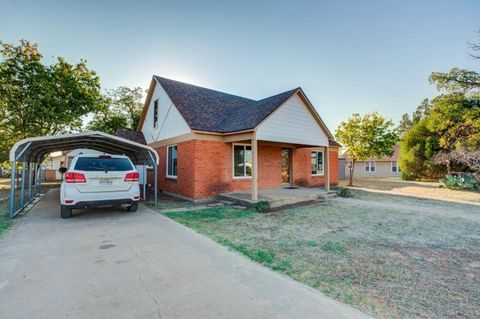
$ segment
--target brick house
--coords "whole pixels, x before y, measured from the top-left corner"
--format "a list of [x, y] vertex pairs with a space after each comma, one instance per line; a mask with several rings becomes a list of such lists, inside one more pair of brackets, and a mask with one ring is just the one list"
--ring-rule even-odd
[[[215, 197], [221, 193], [239, 190], [251, 190], [252, 201], [258, 200], [258, 189], [292, 186], [314, 187], [323, 186], [328, 190], [330, 185], [338, 184], [338, 150], [339, 144], [334, 141], [332, 135], [301, 88], [298, 88], [260, 100], [254, 100], [167, 79], [153, 75], [145, 103], [137, 134], [150, 146], [157, 150], [160, 160], [158, 171], [158, 187], [164, 192], [195, 201], [205, 201]], [[154, 174], [150, 170], [150, 178]]]

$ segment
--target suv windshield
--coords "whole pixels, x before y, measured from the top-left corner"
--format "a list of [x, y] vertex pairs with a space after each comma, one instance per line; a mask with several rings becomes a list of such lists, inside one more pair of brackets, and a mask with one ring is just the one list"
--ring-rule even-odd
[[87, 157], [79, 157], [75, 165], [75, 170], [90, 171], [128, 171], [133, 169], [131, 164], [129, 160], [125, 158], [109, 158]]

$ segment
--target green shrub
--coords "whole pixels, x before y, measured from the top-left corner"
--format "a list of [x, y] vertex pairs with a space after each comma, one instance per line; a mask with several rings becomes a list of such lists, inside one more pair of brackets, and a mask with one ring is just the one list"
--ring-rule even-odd
[[478, 188], [477, 181], [467, 176], [450, 175], [452, 174], [448, 175], [447, 175], [445, 179], [441, 181], [444, 187], [455, 190], [474, 190]]
[[350, 189], [341, 187], [337, 190], [337, 195], [340, 197], [346, 198], [353, 197], [352, 193], [351, 193]]
[[265, 213], [270, 211], [270, 205], [268, 201], [262, 200], [263, 201], [258, 201], [255, 205], [255, 210], [260, 213]]

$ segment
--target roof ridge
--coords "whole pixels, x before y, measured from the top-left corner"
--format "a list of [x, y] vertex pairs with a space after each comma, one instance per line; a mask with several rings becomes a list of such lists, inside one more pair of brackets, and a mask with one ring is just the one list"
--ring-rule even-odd
[[231, 96], [251, 101], [256, 101], [256, 100], [242, 96], [225, 92], [214, 89], [201, 86], [176, 80], [171, 79], [163, 77], [156, 75], [154, 75], [155, 78], [169, 81], [178, 84], [194, 87], [200, 89], [206, 90]]
[[295, 92], [302, 88], [300, 87], [299, 87], [289, 90], [281, 92], [277, 94], [272, 95], [259, 100], [256, 100], [256, 102], [258, 102], [271, 98], [279, 96], [287, 93], [291, 93], [293, 95], [294, 91]]

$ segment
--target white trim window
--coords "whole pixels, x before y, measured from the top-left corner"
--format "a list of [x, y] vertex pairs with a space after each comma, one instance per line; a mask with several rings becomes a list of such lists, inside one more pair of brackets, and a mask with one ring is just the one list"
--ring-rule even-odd
[[311, 154], [311, 175], [314, 176], [319, 176], [324, 175], [324, 152], [322, 151], [312, 151]]
[[156, 128], [158, 127], [158, 104], [159, 102], [157, 98], [154, 102], [153, 115], [153, 127]]
[[176, 145], [171, 145], [167, 146], [167, 160], [166, 167], [167, 169], [166, 174], [167, 178], [171, 178], [175, 179], [177, 178], [177, 174], [178, 154], [178, 146]]
[[251, 145], [243, 144], [233, 144], [232, 153], [233, 153], [232, 157], [233, 171], [233, 178], [237, 179], [242, 178], [251, 178], [252, 174], [252, 163], [253, 159], [252, 154], [252, 149]]
[[397, 173], [395, 172], [399, 172], [399, 170], [398, 166], [397, 161], [392, 161], [391, 164], [391, 168], [392, 172]]
[[365, 172], [375, 173], [376, 169], [376, 163], [374, 162], [365, 162]]

